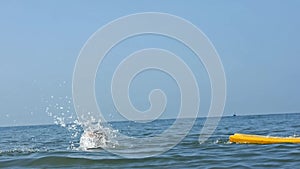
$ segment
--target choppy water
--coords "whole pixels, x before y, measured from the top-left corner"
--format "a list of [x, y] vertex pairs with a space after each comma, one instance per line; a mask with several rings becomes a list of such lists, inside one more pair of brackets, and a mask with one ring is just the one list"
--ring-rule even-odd
[[[184, 140], [179, 144], [169, 151], [157, 156], [139, 159], [126, 159], [108, 152], [102, 149], [89, 150], [85, 150], [78, 148], [80, 144], [80, 137], [83, 132], [82, 128], [74, 124], [63, 127], [55, 125], [16, 127], [4, 127], [0, 128], [0, 168], [17, 168], [21, 167], [34, 168], [63, 168], [67, 167], [74, 168], [178, 168], [284, 168], [298, 168], [300, 165], [300, 144], [278, 144], [266, 145], [244, 144], [236, 144], [228, 142], [228, 136], [236, 132], [277, 136], [295, 136], [300, 135], [300, 114], [278, 114], [276, 115], [243, 116], [229, 117], [223, 117], [217, 129], [209, 140], [202, 144], [198, 143], [199, 132], [203, 124], [205, 119], [199, 118], [193, 128]], [[148, 124], [144, 124], [129, 122], [115, 122], [110, 125], [121, 133], [137, 137], [149, 137], [161, 133], [174, 122], [171, 120], [159, 120]], [[144, 144], [144, 151], [155, 151], [151, 145]], [[163, 147], [165, 142], [163, 142], [157, 146], [158, 149]], [[123, 149], [114, 143], [115, 149]], [[136, 151], [123, 147], [125, 151]], [[168, 137], [165, 141], [173, 137]]]

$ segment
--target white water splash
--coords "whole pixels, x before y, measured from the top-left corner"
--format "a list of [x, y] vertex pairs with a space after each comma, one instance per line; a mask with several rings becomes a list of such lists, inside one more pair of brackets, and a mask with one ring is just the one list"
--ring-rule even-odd
[[50, 96], [50, 98], [45, 102], [48, 104], [45, 110], [45, 111], [48, 115], [49, 116], [53, 118], [55, 124], [62, 127], [66, 129], [70, 132], [71, 136], [70, 141], [70, 145], [68, 149], [72, 149], [70, 150], [76, 149], [77, 146], [78, 148], [78, 141], [77, 141], [82, 130], [78, 121], [77, 118], [76, 114], [74, 112], [72, 102], [72, 98], [68, 96]]
[[81, 136], [80, 141], [80, 148], [84, 150], [94, 149], [103, 148], [115, 148], [116, 145], [118, 145], [118, 143], [115, 138], [118, 132], [117, 130], [112, 130], [111, 128], [107, 127], [105, 127], [105, 125], [98, 121], [95, 121], [95, 118], [94, 120], [88, 121], [85, 123], [80, 125], [83, 127], [84, 131]]
[[67, 96], [51, 96], [47, 102], [48, 104], [45, 111], [49, 116], [53, 118], [55, 124], [67, 129], [71, 134], [71, 138], [70, 145], [68, 149], [75, 150], [85, 150], [101, 148], [113, 148], [119, 144], [115, 140], [117, 130], [112, 130], [108, 127], [105, 127], [105, 125], [98, 121], [94, 117], [84, 123], [78, 123], [77, 116], [74, 112], [71, 97]]

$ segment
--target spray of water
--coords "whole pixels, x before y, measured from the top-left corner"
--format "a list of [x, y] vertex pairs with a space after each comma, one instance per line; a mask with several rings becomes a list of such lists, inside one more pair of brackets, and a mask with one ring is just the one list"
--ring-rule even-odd
[[74, 150], [85, 150], [103, 148], [113, 148], [118, 144], [114, 138], [116, 137], [118, 130], [112, 130], [108, 127], [104, 127], [108, 124], [103, 124], [99, 121], [96, 121], [95, 118], [91, 118], [90, 120], [85, 122], [84, 124], [79, 122], [75, 113], [72, 106], [72, 98], [68, 96], [50, 96], [50, 98], [46, 101], [48, 105], [45, 110], [48, 115], [53, 118], [55, 124], [62, 127], [66, 129], [70, 132], [70, 144], [69, 149]]

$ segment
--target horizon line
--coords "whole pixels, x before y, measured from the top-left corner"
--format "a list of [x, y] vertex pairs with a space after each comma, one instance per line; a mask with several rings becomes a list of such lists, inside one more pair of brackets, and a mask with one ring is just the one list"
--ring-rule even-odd
[[[265, 113], [247, 114], [242, 114], [240, 115], [234, 112], [234, 113], [237, 117], [240, 116], [255, 116], [272, 115], [289, 114], [295, 114], [300, 113], [300, 111], [295, 111], [291, 112], [273, 112]], [[47, 126], [54, 125], [61, 126], [57, 124], [53, 123], [34, 124], [14, 125], [9, 125], [5, 126], [0, 125], [0, 128], [15, 127], [22, 127], [39, 126]], [[202, 116], [197, 117], [196, 119], [201, 118], [206, 118], [229, 117], [233, 117], [233, 113], [232, 115], [216, 116], [212, 117]], [[103, 123], [106, 123], [123, 122], [127, 122], [130, 120], [113, 120], [111, 121], [107, 121]], [[178, 118], [160, 118], [155, 120], [174, 120]], [[192, 117], [185, 117], [183, 118], [179, 118], [180, 119], [192, 119]], [[73, 124], [71, 123], [67, 123], [66, 125]], [[137, 122], [141, 121], [145, 121], [143, 120], [138, 120]], [[153, 121], [155, 121], [154, 119]]]

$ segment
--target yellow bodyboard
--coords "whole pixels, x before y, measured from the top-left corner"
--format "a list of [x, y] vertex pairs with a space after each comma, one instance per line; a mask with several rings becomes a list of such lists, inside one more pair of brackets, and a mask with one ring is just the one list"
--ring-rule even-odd
[[300, 137], [277, 137], [267, 136], [255, 135], [245, 134], [235, 133], [235, 134], [230, 136], [229, 139], [230, 142], [246, 144], [272, 144], [289, 143], [300, 143]]

